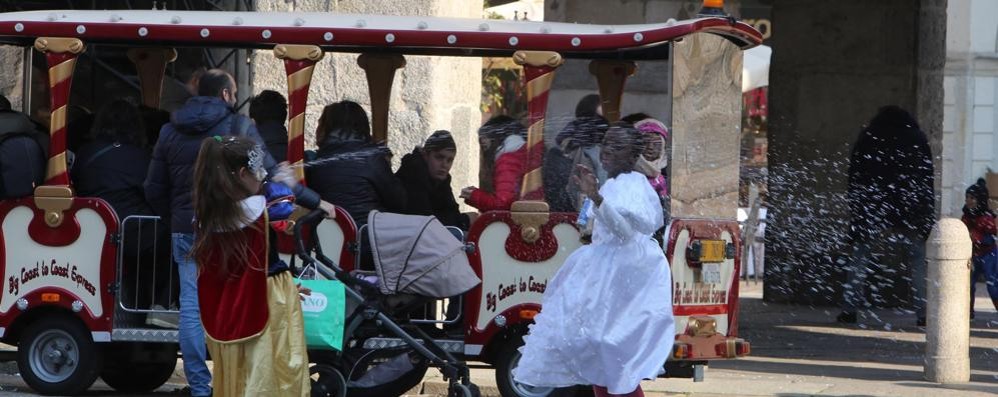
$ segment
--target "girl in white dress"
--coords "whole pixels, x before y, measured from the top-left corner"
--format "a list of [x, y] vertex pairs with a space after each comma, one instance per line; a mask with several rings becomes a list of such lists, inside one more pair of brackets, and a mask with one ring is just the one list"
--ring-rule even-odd
[[565, 387], [575, 385], [592, 385], [597, 396], [643, 396], [639, 381], [658, 377], [671, 352], [675, 336], [672, 308], [670, 268], [661, 248], [651, 236], [664, 223], [661, 202], [644, 175], [633, 171], [635, 163], [643, 150], [643, 140], [639, 132], [628, 125], [611, 127], [606, 134], [601, 152], [601, 161], [610, 178], [597, 192], [597, 180], [589, 169], [580, 168], [578, 176], [574, 176], [581, 189], [593, 202], [594, 230], [592, 244], [581, 247], [570, 256], [548, 285], [542, 303], [542, 311], [537, 315], [521, 350], [522, 356], [514, 373], [516, 382], [537, 387]]

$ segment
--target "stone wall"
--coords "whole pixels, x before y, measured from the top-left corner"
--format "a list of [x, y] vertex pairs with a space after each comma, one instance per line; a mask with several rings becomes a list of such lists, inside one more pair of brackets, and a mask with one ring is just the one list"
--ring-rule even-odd
[[[849, 154], [861, 128], [881, 106], [895, 104], [912, 111], [929, 137], [936, 157], [936, 174], [940, 173], [942, 102], [942, 64], [945, 35], [945, 0], [886, 0], [875, 2], [860, 0], [775, 0], [772, 9], [773, 25], [780, 27], [781, 33], [772, 37], [773, 52], [769, 94], [769, 215], [766, 237], [765, 295], [766, 300], [826, 303], [838, 301], [842, 277], [841, 269], [847, 262], [849, 211], [845, 200]], [[898, 303], [889, 293], [883, 293], [886, 303]], [[898, 282], [896, 293], [907, 294]]]
[[[458, 154], [451, 173], [455, 190], [470, 185], [477, 185], [479, 154], [476, 131], [481, 122], [479, 107], [481, 96], [481, 58], [406, 56], [407, 65], [397, 72], [391, 96], [389, 123], [389, 146], [395, 154], [394, 167], [398, 166], [402, 156], [409, 152], [435, 130], [446, 129], [453, 133], [458, 147]], [[259, 0], [256, 7], [260, 11], [315, 11], [344, 13], [481, 18], [482, 0], [422, 0], [414, 1], [378, 0], [299, 0], [292, 4], [281, 0]], [[318, 119], [324, 106], [341, 100], [354, 100], [370, 111], [370, 102], [365, 74], [357, 64], [357, 54], [328, 53], [316, 66], [309, 95], [309, 105], [306, 112], [306, 146], [314, 148], [314, 134]], [[275, 58], [271, 51], [262, 50], [253, 52], [253, 92], [271, 89], [286, 94], [286, 78], [283, 63]]]
[[22, 101], [24, 82], [22, 77], [23, 69], [23, 61], [24, 47], [4, 45], [0, 47], [0, 81], [0, 94], [7, 98], [11, 102], [13, 110], [22, 110]]

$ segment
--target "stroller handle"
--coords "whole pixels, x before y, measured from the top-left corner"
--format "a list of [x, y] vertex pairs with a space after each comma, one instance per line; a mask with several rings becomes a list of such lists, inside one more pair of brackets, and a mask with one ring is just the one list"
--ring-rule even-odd
[[332, 260], [328, 258], [322, 253], [321, 244], [317, 243], [312, 244], [312, 249], [315, 253], [315, 257], [311, 256], [309, 250], [306, 246], [302, 233], [303, 228], [308, 228], [311, 232], [312, 238], [317, 238], [317, 228], [318, 224], [326, 215], [325, 211], [319, 209], [311, 211], [297, 220], [293, 228], [296, 249], [298, 257], [302, 259], [303, 264], [308, 265], [313, 265], [320, 274], [327, 279], [340, 279], [341, 281], [348, 277]]
[[[313, 229], [324, 216], [326, 212], [320, 209], [315, 209], [298, 219], [295, 223], [293, 230], [297, 253], [303, 260], [308, 261], [308, 254], [309, 250], [306, 248], [304, 240], [302, 237], [302, 229], [306, 227]], [[321, 254], [321, 248], [316, 243], [314, 249]]]

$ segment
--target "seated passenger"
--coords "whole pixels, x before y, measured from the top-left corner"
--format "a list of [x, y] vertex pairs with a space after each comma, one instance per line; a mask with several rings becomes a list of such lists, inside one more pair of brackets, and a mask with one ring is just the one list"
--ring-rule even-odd
[[326, 201], [342, 207], [351, 215], [358, 227], [367, 223], [368, 213], [373, 210], [402, 213], [406, 208], [406, 192], [392, 172], [385, 148], [372, 142], [368, 117], [363, 108], [355, 102], [343, 101], [325, 107], [318, 123], [315, 137], [319, 147], [316, 164], [308, 168], [306, 174], [309, 185]]
[[428, 137], [422, 147], [416, 147], [413, 151], [402, 158], [401, 165], [396, 174], [407, 192], [408, 204], [405, 213], [413, 215], [434, 215], [443, 225], [457, 227], [467, 231], [475, 214], [462, 214], [456, 201], [451, 186], [451, 177], [449, 173], [456, 155], [456, 144], [449, 131], [439, 130]]
[[668, 185], [666, 175], [666, 169], [669, 161], [667, 141], [669, 136], [668, 130], [663, 123], [652, 118], [647, 118], [635, 123], [634, 127], [641, 133], [645, 140], [645, 150], [636, 165], [636, 170], [645, 175], [660, 198], [664, 200], [668, 197]]
[[[139, 109], [124, 100], [115, 100], [104, 106], [94, 119], [88, 142], [79, 148], [76, 164], [70, 173], [78, 196], [101, 198], [113, 208], [124, 227], [122, 300], [128, 308], [164, 310], [172, 304], [170, 297], [176, 296], [169, 281], [178, 279], [171, 274], [174, 267], [170, 261], [170, 243], [168, 223], [164, 221], [137, 220], [125, 221], [128, 216], [155, 216], [153, 209], [146, 199], [143, 186], [151, 159], [151, 153], [146, 140], [146, 131]], [[151, 325], [174, 327], [176, 320], [161, 316], [150, 316]], [[136, 299], [136, 290], [155, 288], [155, 299], [150, 299], [153, 294], [143, 294]], [[148, 269], [137, 269], [141, 265], [153, 267]], [[143, 279], [135, 279], [140, 274]]]
[[264, 90], [250, 101], [249, 114], [255, 123], [259, 133], [265, 144], [267, 150], [278, 163], [287, 161], [288, 133], [285, 123], [287, 119], [288, 107], [287, 101], [284, 96], [274, 90]]
[[45, 178], [47, 158], [48, 136], [28, 116], [11, 109], [10, 102], [4, 97], [0, 95], [0, 199], [18, 198], [32, 195], [35, 187], [43, 183]]
[[557, 146], [551, 147], [545, 154], [543, 172], [545, 198], [553, 212], [576, 212], [581, 208], [582, 196], [570, 178], [580, 164], [594, 171], [599, 181], [604, 181], [606, 177], [599, 160], [599, 145], [608, 127], [608, 123], [601, 115], [601, 104], [599, 95], [592, 94], [584, 97], [577, 103], [574, 120], [567, 124], [556, 138]]
[[462, 189], [460, 196], [466, 203], [482, 212], [502, 210], [509, 210], [513, 202], [518, 199], [525, 170], [526, 156], [525, 139], [527, 130], [519, 122], [509, 116], [501, 115], [492, 118], [479, 129], [479, 139], [482, 150], [482, 157], [480, 173], [481, 188], [472, 186]]

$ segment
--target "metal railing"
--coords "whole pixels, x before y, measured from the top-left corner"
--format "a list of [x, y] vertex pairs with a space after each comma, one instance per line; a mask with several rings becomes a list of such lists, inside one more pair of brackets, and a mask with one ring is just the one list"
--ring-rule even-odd
[[131, 313], [177, 313], [177, 309], [171, 310], [179, 297], [179, 293], [175, 294], [174, 286], [178, 281], [174, 274], [172, 251], [169, 244], [163, 244], [160, 238], [169, 238], [168, 234], [157, 233], [161, 219], [157, 216], [140, 216], [135, 215], [126, 217], [121, 223], [116, 276], [117, 292], [115, 298], [121, 310]]

